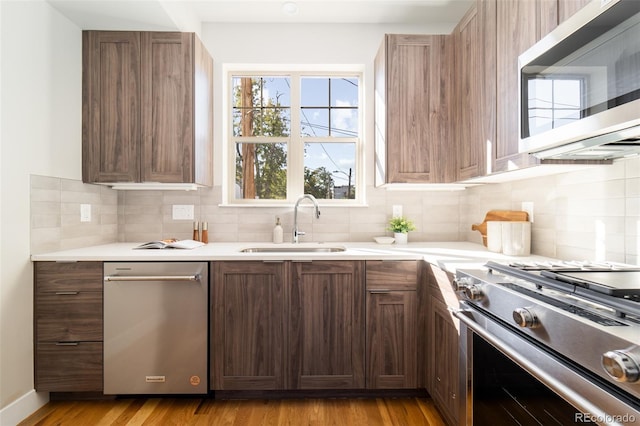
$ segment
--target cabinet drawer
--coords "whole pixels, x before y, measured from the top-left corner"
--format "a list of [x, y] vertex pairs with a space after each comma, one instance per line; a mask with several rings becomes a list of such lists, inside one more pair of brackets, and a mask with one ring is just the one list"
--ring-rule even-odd
[[74, 291], [102, 291], [103, 275], [103, 271], [102, 262], [77, 262], [69, 263], [47, 262], [36, 262], [34, 270], [36, 289], [37, 292]]
[[375, 289], [402, 290], [416, 290], [418, 278], [418, 261], [366, 261], [366, 286], [368, 290]]
[[61, 342], [66, 341], [103, 341], [103, 302], [102, 293], [96, 292], [60, 292], [58, 293], [40, 293], [36, 295], [35, 319], [36, 333], [35, 337], [37, 341]]
[[98, 342], [83, 342], [71, 345], [62, 345], [54, 343], [40, 343], [36, 344], [35, 371], [35, 389], [39, 391], [68, 392], [91, 391], [103, 391], [103, 344]]

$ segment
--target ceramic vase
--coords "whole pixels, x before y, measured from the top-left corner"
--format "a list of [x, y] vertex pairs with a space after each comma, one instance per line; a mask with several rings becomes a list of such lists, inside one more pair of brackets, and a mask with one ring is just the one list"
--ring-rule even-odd
[[394, 233], [395, 243], [398, 244], [407, 244], [408, 240], [408, 233]]

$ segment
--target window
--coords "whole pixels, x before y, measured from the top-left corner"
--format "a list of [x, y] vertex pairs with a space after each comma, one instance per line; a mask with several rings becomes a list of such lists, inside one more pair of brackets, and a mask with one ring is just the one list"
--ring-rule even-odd
[[230, 72], [230, 103], [229, 114], [230, 126], [228, 146], [227, 202], [256, 205], [265, 204], [291, 203], [304, 193], [308, 193], [325, 202], [338, 204], [362, 202], [362, 195], [361, 98], [361, 75], [354, 73], [256, 73]]

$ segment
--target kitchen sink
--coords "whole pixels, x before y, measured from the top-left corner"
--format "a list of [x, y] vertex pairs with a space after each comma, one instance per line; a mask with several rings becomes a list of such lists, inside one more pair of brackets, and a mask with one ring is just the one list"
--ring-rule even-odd
[[293, 246], [289, 245], [287, 246], [263, 246], [249, 247], [239, 250], [243, 253], [330, 253], [343, 252], [347, 249], [342, 246], [320, 246], [316, 245], [312, 246]]

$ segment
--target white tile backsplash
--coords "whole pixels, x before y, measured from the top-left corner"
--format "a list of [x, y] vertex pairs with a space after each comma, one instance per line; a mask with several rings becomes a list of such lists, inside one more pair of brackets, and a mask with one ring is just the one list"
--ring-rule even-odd
[[[640, 184], [637, 180], [640, 168], [640, 158], [615, 161], [613, 165], [595, 166], [572, 172], [537, 178], [471, 188], [465, 191], [465, 197], [461, 203], [466, 211], [461, 221], [461, 227], [464, 222], [478, 223], [482, 221], [486, 210], [508, 208], [520, 210], [522, 201], [533, 201], [535, 221], [532, 225], [532, 251], [536, 254], [566, 259], [598, 259], [638, 264], [637, 248], [640, 238], [636, 229], [634, 237], [629, 234], [640, 219], [640, 204], [639, 200]], [[477, 232], [468, 231], [465, 238], [471, 241], [478, 241]]]
[[[566, 173], [498, 184], [488, 184], [469, 188], [464, 191], [389, 191], [371, 186], [367, 187], [367, 206], [349, 207], [322, 206], [320, 219], [313, 218], [311, 206], [302, 205], [299, 211], [299, 227], [307, 233], [302, 241], [371, 241], [373, 237], [392, 234], [385, 230], [394, 204], [403, 205], [403, 214], [413, 220], [418, 229], [410, 234], [410, 241], [464, 241], [481, 242], [480, 233], [471, 230], [471, 224], [482, 222], [487, 211], [495, 209], [520, 210], [522, 201], [534, 202], [535, 220], [532, 226], [532, 253], [565, 259], [587, 259], [621, 261], [638, 264], [640, 257], [640, 158], [617, 161], [611, 165], [591, 167]], [[31, 244], [33, 253], [118, 241], [138, 242], [173, 237], [183, 239], [192, 237], [192, 220], [172, 220], [172, 204], [194, 204], [195, 220], [208, 222], [210, 242], [270, 242], [276, 216], [280, 217], [287, 242], [291, 237], [293, 222], [293, 207], [221, 207], [222, 189], [217, 187], [190, 192], [162, 191], [114, 191], [105, 186], [84, 184], [78, 181], [40, 176], [31, 176]], [[93, 217], [90, 223], [79, 222], [79, 204], [91, 203]]]
[[[30, 200], [31, 208], [31, 233], [30, 238], [32, 254], [108, 243], [118, 241], [117, 192], [101, 185], [88, 185], [74, 180], [32, 175]], [[92, 208], [92, 217], [90, 222], [80, 222], [80, 204], [90, 204]]]

